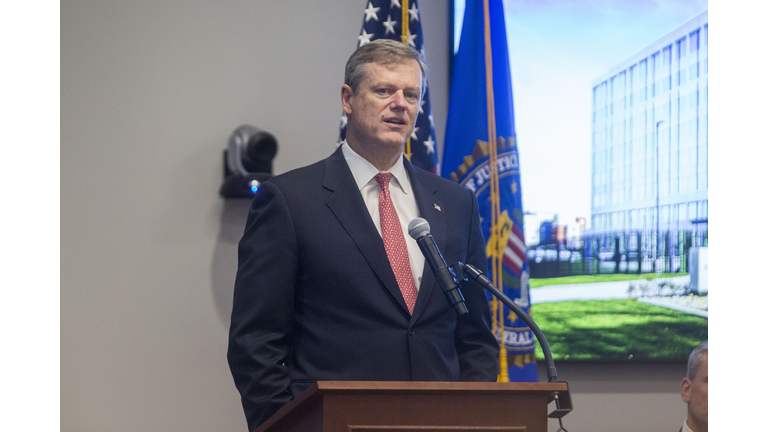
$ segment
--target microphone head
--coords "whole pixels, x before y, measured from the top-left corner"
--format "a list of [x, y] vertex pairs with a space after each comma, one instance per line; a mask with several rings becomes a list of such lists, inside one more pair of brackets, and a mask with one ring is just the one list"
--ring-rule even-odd
[[430, 233], [430, 228], [429, 224], [425, 219], [421, 218], [415, 218], [409, 223], [408, 228], [408, 233], [412, 238], [417, 239], [425, 235]]

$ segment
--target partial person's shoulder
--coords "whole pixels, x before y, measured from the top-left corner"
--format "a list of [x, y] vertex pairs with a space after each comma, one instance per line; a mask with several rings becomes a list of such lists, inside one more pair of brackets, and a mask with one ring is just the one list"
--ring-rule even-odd
[[275, 176], [266, 181], [278, 186], [281, 189], [288, 187], [301, 186], [316, 183], [321, 179], [325, 169], [325, 159], [324, 159], [309, 165], [293, 169]]

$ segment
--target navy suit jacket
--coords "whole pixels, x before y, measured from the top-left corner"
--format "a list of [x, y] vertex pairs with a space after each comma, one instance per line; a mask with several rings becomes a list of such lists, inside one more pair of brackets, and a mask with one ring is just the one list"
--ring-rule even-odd
[[[263, 184], [254, 199], [240, 245], [229, 341], [228, 361], [244, 407], [250, 431], [317, 380], [414, 381], [495, 381], [498, 373], [498, 344], [491, 331], [490, 309], [483, 289], [472, 282], [463, 282], [462, 291], [470, 313], [458, 318], [426, 264], [413, 315], [409, 314], [380, 237], [339, 147], [329, 159], [280, 175]], [[421, 217], [429, 222], [432, 234], [448, 265], [462, 260], [484, 269], [487, 264], [476, 199], [472, 192], [455, 183], [414, 167], [405, 159], [405, 167], [411, 181]]]

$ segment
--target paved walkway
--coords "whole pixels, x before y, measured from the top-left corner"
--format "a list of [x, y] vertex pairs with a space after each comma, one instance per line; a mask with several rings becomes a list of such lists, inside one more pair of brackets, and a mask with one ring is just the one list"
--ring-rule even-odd
[[[625, 299], [629, 298], [628, 289], [631, 282], [639, 282], [637, 281], [621, 281], [617, 282], [608, 282], [544, 286], [530, 290], [531, 304], [541, 303], [580, 300], [596, 300], [619, 299]], [[678, 285], [685, 284], [690, 282], [690, 276], [680, 276], [678, 277], [669, 278], [673, 283]]]
[[700, 316], [708, 319], [708, 297], [671, 296], [673, 297], [653, 297], [639, 298], [638, 301], [645, 303], [668, 308]]

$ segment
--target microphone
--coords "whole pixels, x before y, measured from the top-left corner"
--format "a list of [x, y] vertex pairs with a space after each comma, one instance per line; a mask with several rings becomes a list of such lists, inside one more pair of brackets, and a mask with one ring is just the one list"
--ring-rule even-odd
[[458, 315], [462, 315], [468, 312], [462, 295], [459, 288], [459, 281], [446, 263], [430, 233], [430, 227], [428, 222], [422, 218], [415, 218], [408, 224], [408, 232], [411, 237], [415, 239], [444, 293], [450, 305], [456, 310]]

